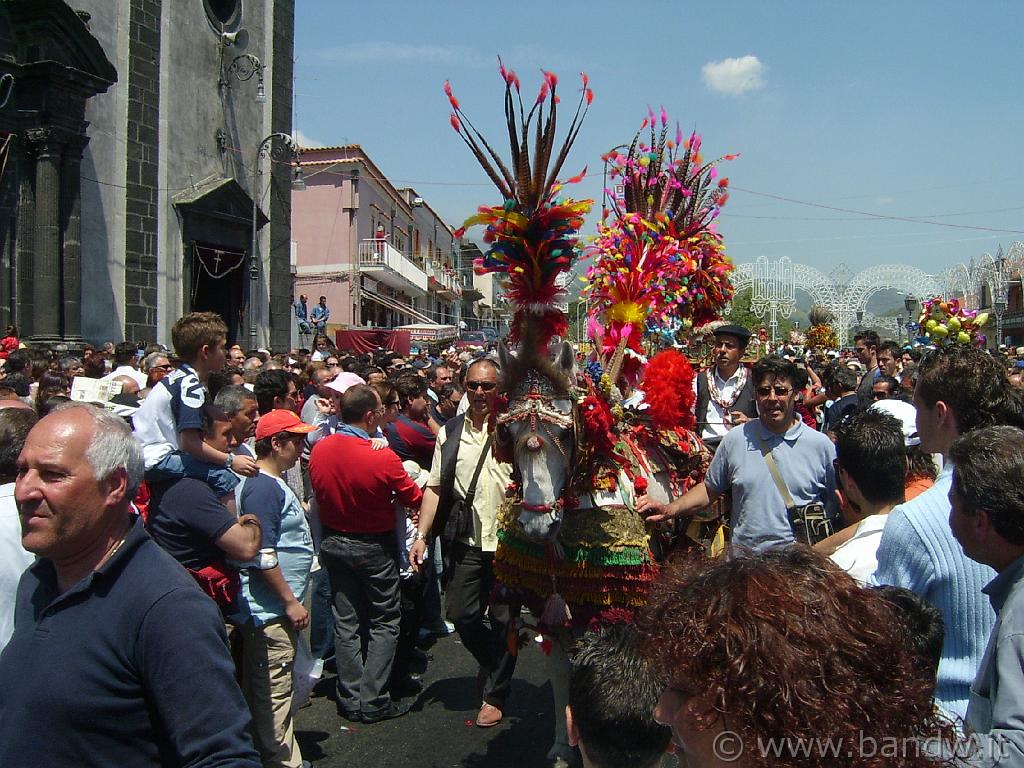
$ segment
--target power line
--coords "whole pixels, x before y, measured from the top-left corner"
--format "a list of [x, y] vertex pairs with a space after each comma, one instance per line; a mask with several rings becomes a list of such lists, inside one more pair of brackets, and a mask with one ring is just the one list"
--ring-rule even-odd
[[883, 214], [811, 202], [774, 194], [761, 192], [731, 185], [730, 190], [805, 206], [846, 213], [854, 214], [880, 220], [899, 221], [951, 228], [993, 232], [1008, 234], [1024, 234], [1024, 230], [1013, 230], [924, 220], [919, 218]]

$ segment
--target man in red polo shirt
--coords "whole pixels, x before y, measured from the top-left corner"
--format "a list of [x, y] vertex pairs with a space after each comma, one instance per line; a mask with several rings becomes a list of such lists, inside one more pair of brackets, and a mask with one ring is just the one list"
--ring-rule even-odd
[[[337, 698], [339, 714], [349, 720], [371, 723], [404, 715], [412, 704], [392, 701], [388, 685], [398, 639], [401, 612], [399, 575], [395, 555], [395, 498], [408, 507], [419, 507], [422, 492], [405, 471], [398, 456], [389, 449], [373, 451], [369, 438], [386, 412], [377, 393], [368, 385], [355, 385], [341, 396], [340, 425], [335, 433], [317, 442], [310, 458], [310, 476], [324, 533], [320, 556], [329, 575], [335, 611], [335, 650], [337, 666]], [[368, 638], [365, 653], [361, 650], [363, 634]]]

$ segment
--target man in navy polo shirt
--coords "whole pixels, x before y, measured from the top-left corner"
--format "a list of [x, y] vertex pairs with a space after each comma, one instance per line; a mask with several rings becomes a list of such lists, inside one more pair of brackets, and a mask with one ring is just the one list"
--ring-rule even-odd
[[15, 496], [19, 508], [25, 548], [40, 557], [20, 581], [15, 613], [15, 632], [0, 661], [0, 764], [6, 768], [45, 766], [261, 766], [247, 730], [250, 716], [235, 679], [221, 618], [213, 602], [203, 595], [187, 572], [149, 538], [130, 504], [144, 473], [141, 450], [122, 419], [93, 406], [75, 403], [54, 412], [34, 426], [19, 457]]

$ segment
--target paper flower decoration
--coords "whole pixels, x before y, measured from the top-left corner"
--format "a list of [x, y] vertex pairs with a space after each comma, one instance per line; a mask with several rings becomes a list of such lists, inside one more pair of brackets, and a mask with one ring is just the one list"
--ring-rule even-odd
[[839, 342], [838, 337], [833, 327], [827, 323], [819, 323], [808, 329], [806, 336], [806, 343], [808, 347], [823, 350], [835, 350], [839, 348]]

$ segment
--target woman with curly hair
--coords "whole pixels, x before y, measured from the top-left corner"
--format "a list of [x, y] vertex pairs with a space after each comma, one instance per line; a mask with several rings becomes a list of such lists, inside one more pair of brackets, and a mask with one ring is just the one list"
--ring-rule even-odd
[[710, 562], [697, 558], [675, 560], [663, 572], [640, 622], [648, 652], [667, 685], [654, 712], [657, 720], [672, 727], [674, 739], [690, 766], [804, 766], [911, 767], [936, 765], [936, 754], [952, 755], [952, 727], [932, 705], [933, 680], [923, 673], [907, 627], [883, 595], [859, 587], [843, 570], [808, 548], [794, 546], [750, 557]]

